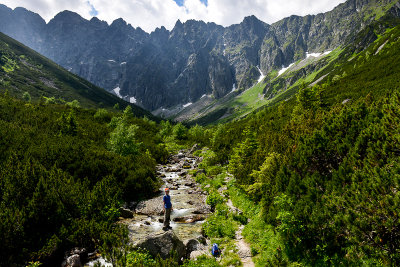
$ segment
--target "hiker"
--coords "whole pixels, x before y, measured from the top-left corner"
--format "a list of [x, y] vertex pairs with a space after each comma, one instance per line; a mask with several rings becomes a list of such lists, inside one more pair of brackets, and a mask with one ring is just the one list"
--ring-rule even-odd
[[169, 188], [165, 188], [165, 194], [163, 198], [164, 208], [164, 225], [163, 230], [165, 231], [171, 229], [173, 228], [171, 227], [170, 226], [170, 215], [172, 210], [172, 206], [171, 199], [169, 193]]
[[221, 255], [221, 251], [218, 246], [219, 245], [215, 243], [212, 245], [212, 249], [211, 252], [212, 256], [217, 257], [219, 257]]

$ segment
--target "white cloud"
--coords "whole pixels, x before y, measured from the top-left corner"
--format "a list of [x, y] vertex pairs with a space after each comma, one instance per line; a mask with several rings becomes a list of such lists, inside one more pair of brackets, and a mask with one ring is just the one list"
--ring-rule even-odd
[[98, 11], [98, 17], [110, 23], [114, 20], [121, 17], [135, 27], [139, 26], [146, 31], [150, 32], [157, 27], [164, 26], [168, 29], [172, 29], [177, 19], [184, 21], [191, 19], [203, 20], [207, 22], [213, 22], [225, 26], [241, 22], [245, 16], [254, 15], [264, 22], [271, 23], [288, 16], [293, 15], [301, 15], [314, 14], [329, 11], [344, 0], [270, 0], [208, 0], [208, 6], [204, 5], [200, 0], [185, 0], [183, 6], [179, 6], [172, 0], [89, 0], [71, 0], [67, 1], [59, 0], [0, 0], [1, 3], [13, 8], [21, 6], [38, 13], [47, 21], [48, 21], [59, 12], [65, 10], [70, 10], [79, 13], [83, 18], [91, 18], [92, 6]]

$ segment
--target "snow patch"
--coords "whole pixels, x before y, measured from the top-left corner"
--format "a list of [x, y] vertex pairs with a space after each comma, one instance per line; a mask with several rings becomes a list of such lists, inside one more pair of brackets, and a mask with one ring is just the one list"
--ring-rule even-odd
[[137, 102], [136, 98], [134, 97], [130, 97], [130, 103], [136, 104]]
[[120, 65], [124, 65], [128, 62], [123, 62], [121, 63], [120, 64]]
[[200, 99], [201, 99], [207, 96], [206, 94], [203, 94]]
[[119, 86], [114, 89], [113, 90], [116, 95], [121, 98], [122, 98], [121, 93], [120, 95], [120, 90], [121, 90]]
[[310, 53], [306, 52], [306, 58], [313, 57], [317, 57], [321, 56], [321, 53]]
[[374, 55], [377, 55], [384, 47], [388, 42], [390, 40], [385, 40], [387, 41], [383, 43], [377, 50]]
[[306, 58], [313, 57], [318, 57], [327, 55], [333, 51], [326, 51], [322, 53], [310, 53], [306, 52]]
[[282, 69], [278, 72], [278, 76], [277, 77], [284, 73], [285, 72], [291, 67], [295, 64], [293, 63], [291, 63], [288, 67], [284, 68], [286, 67], [282, 66]]
[[189, 103], [183, 105], [183, 108], [185, 108], [193, 104], [191, 103], [193, 102], [189, 102]]
[[260, 72], [260, 76], [258, 80], [258, 84], [259, 83], [265, 78], [265, 76], [259, 67], [257, 66], [258, 71]]
[[115, 63], [116, 61], [112, 59], [109, 59], [108, 62], [112, 62]]

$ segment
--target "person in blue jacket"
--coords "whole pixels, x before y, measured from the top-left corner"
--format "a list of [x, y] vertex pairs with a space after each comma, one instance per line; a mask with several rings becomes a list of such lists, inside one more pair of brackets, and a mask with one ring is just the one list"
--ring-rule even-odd
[[164, 225], [163, 230], [166, 231], [173, 228], [170, 225], [170, 216], [172, 209], [171, 196], [170, 198], [169, 192], [169, 188], [165, 188], [165, 194], [163, 198], [164, 208]]

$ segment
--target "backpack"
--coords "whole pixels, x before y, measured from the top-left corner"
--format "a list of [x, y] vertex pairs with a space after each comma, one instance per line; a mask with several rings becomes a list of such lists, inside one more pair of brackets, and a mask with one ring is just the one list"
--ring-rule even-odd
[[219, 256], [221, 252], [218, 246], [218, 244], [214, 243], [212, 246], [212, 248], [211, 252], [214, 257], [218, 257]]

